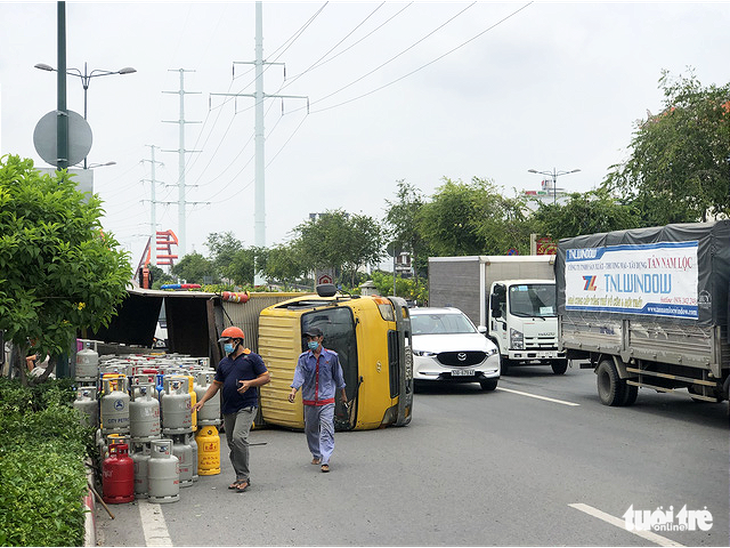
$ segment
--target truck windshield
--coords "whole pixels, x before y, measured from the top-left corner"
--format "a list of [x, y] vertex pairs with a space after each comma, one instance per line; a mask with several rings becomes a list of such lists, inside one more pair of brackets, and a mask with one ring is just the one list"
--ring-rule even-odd
[[555, 288], [555, 284], [518, 284], [510, 286], [509, 291], [510, 313], [515, 316], [522, 317], [553, 317], [556, 315], [555, 308], [556, 301]]

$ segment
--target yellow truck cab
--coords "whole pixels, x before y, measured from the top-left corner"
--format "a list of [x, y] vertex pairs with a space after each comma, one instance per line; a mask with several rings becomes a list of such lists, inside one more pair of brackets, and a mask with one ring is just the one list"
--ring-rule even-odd
[[338, 430], [367, 430], [391, 425], [404, 426], [411, 421], [413, 400], [413, 365], [410, 319], [405, 300], [397, 297], [355, 296], [339, 294], [333, 284], [323, 284], [317, 287], [317, 295], [308, 295], [291, 299], [265, 308], [259, 315], [258, 350], [271, 374], [271, 382], [260, 389], [261, 416], [265, 424], [297, 429], [304, 427], [301, 391], [293, 404], [287, 400], [299, 355], [307, 348], [302, 333], [313, 327], [319, 327], [324, 333], [324, 347], [337, 352], [343, 369], [349, 406], [343, 405], [337, 392], [334, 424]]

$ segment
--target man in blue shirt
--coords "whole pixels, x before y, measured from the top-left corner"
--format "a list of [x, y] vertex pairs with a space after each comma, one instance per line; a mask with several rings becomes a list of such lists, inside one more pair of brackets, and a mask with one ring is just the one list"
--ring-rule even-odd
[[214, 380], [199, 402], [194, 406], [197, 411], [222, 388], [222, 411], [227, 442], [230, 450], [229, 456], [237, 478], [228, 488], [241, 492], [245, 491], [250, 484], [249, 459], [249, 445], [248, 438], [258, 407], [258, 398], [256, 388], [270, 382], [270, 375], [261, 357], [243, 346], [244, 334], [240, 328], [232, 326], [225, 329], [219, 341], [223, 343], [226, 356], [219, 363]]
[[321, 472], [329, 472], [329, 461], [334, 449], [334, 418], [336, 389], [340, 390], [343, 403], [347, 404], [344, 378], [339, 358], [337, 353], [322, 346], [324, 335], [320, 328], [313, 327], [303, 334], [307, 339], [308, 350], [299, 356], [288, 400], [293, 403], [298, 389], [301, 388], [304, 407], [305, 431], [308, 445], [313, 457], [311, 461], [313, 465], [321, 465]]

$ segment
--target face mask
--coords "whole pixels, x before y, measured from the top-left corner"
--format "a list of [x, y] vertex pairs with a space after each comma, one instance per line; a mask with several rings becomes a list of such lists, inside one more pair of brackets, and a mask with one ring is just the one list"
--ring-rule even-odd
[[224, 351], [228, 356], [228, 354], [232, 354], [234, 351], [235, 347], [233, 343], [225, 343], [224, 346]]
[[319, 342], [317, 341], [308, 341], [308, 343], [307, 344], [309, 349], [313, 351], [317, 349], [319, 345]]

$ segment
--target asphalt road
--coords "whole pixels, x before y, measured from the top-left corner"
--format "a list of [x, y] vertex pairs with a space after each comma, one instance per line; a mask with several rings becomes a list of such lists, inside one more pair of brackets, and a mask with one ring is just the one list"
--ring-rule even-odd
[[[181, 489], [180, 502], [158, 506], [144, 501], [112, 506], [114, 521], [97, 505], [96, 521], [100, 546], [235, 546], [239, 545], [374, 546], [729, 546], [729, 444], [727, 404], [699, 404], [684, 394], [657, 394], [641, 388], [636, 405], [628, 408], [608, 408], [598, 402], [593, 371], [570, 368], [564, 376], [554, 376], [548, 368], [528, 367], [502, 378], [497, 392], [483, 393], [477, 385], [434, 386], [416, 392], [413, 421], [408, 427], [337, 434], [331, 474], [323, 474], [311, 464], [303, 433], [269, 429], [252, 432], [252, 487], [240, 495], [225, 488], [233, 478], [224, 448], [221, 475], [203, 476], [191, 487]], [[666, 530], [641, 535], [626, 530], [624, 515], [631, 506], [634, 511], [672, 511]], [[679, 514], [684, 506], [690, 515], [712, 518], [710, 530], [679, 530]]]

